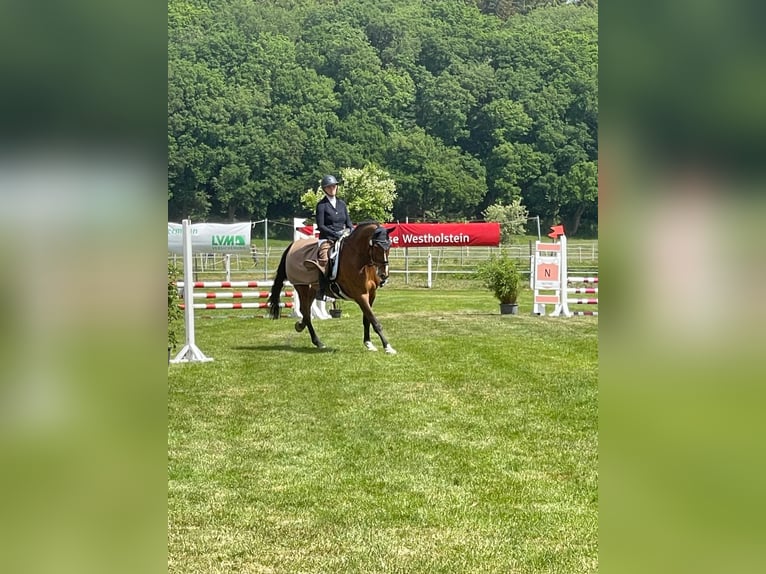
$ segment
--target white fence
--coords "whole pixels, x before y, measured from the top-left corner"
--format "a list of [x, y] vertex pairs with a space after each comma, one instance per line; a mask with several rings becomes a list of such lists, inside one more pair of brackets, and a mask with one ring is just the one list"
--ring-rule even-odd
[[[408, 285], [411, 280], [424, 281], [429, 274], [429, 253], [431, 273], [434, 278], [473, 274], [479, 264], [495, 254], [505, 253], [518, 261], [520, 271], [525, 274], [529, 273], [533, 243], [496, 247], [443, 247], [431, 248], [425, 247], [393, 249], [389, 252], [391, 277], [402, 277]], [[283, 245], [271, 245], [266, 248], [254, 248], [250, 256], [243, 254], [230, 254], [227, 275], [226, 256], [218, 253], [194, 254], [194, 268], [195, 280], [204, 280], [241, 278], [256, 279], [272, 279], [287, 243]], [[599, 254], [597, 241], [579, 243], [573, 241], [568, 248], [568, 264], [570, 269], [585, 273], [597, 271]], [[181, 255], [169, 254], [169, 262], [174, 263], [180, 271], [183, 267]]]

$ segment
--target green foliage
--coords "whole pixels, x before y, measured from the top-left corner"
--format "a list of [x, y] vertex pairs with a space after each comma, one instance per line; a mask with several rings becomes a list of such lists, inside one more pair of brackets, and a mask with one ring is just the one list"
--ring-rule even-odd
[[451, 220], [459, 219], [467, 213], [473, 213], [486, 193], [486, 178], [484, 166], [475, 158], [452, 146], [447, 146], [440, 140], [426, 133], [421, 128], [416, 128], [405, 134], [399, 134], [393, 138], [386, 158], [396, 181], [399, 192], [398, 208], [394, 210], [397, 219], [414, 218]]
[[493, 256], [487, 261], [481, 264], [477, 268], [477, 274], [485, 287], [490, 290], [500, 303], [507, 304], [516, 303], [518, 298], [522, 283], [522, 277], [518, 270], [514, 260], [506, 256]]
[[521, 198], [517, 198], [508, 205], [495, 204], [488, 207], [483, 213], [485, 220], [500, 223], [501, 229], [501, 243], [510, 243], [511, 239], [514, 235], [521, 235], [525, 233], [529, 215], [526, 207], [522, 205]]
[[324, 195], [322, 188], [318, 186], [314, 188], [307, 189], [305, 193], [300, 197], [301, 204], [305, 209], [313, 215], [316, 211], [316, 207], [318, 203]]
[[295, 193], [313, 185], [318, 173], [334, 173], [338, 166], [379, 166], [395, 184], [394, 206], [365, 192], [352, 207], [350, 184], [346, 191], [349, 207], [361, 217], [372, 217], [377, 205], [397, 219], [474, 220], [491, 204], [508, 204], [518, 198], [546, 223], [565, 219], [572, 235], [580, 225], [591, 231], [597, 223], [597, 202], [590, 174], [598, 159], [598, 2], [569, 3], [549, 0], [456, 2], [449, 0], [358, 1], [354, 2], [217, 0], [209, 4], [190, 0], [170, 0], [168, 10], [168, 217], [220, 220], [291, 217], [310, 199]]
[[355, 223], [367, 220], [375, 220], [381, 222], [390, 221], [396, 195], [396, 185], [390, 174], [375, 164], [368, 164], [363, 169], [348, 168], [342, 169], [340, 173], [343, 180], [350, 216]]
[[598, 167], [595, 161], [582, 161], [572, 166], [563, 178], [562, 182], [560, 202], [566, 218], [568, 231], [572, 235], [576, 234], [582, 217], [586, 210], [597, 208], [598, 192]]
[[[367, 220], [376, 220], [382, 222], [389, 221], [392, 215], [392, 210], [396, 195], [396, 187], [394, 182], [386, 171], [374, 164], [367, 164], [362, 169], [350, 168], [343, 168], [339, 170], [340, 178], [343, 182], [338, 191], [338, 195], [347, 203], [350, 217], [354, 223]], [[301, 203], [304, 208], [313, 214], [317, 204], [324, 195], [320, 186], [309, 189], [301, 196]]]
[[178, 331], [180, 328], [183, 317], [183, 312], [178, 306], [180, 301], [176, 284], [179, 275], [179, 271], [173, 263], [168, 262], [168, 282], [167, 289], [168, 293], [167, 310], [167, 317], [168, 323], [167, 342], [170, 349], [175, 349], [178, 344]]

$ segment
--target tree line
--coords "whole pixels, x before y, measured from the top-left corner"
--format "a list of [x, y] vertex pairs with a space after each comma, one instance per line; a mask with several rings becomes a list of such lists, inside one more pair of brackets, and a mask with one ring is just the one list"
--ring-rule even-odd
[[451, 221], [482, 219], [487, 208], [521, 202], [532, 216], [540, 216], [545, 223], [565, 222], [569, 235], [597, 233], [597, 56], [597, 2], [520, 0], [168, 0], [168, 220], [189, 216], [196, 220], [227, 221], [308, 215], [300, 199], [326, 173], [338, 174], [342, 168], [371, 168], [390, 175], [397, 188], [391, 216], [398, 220]]

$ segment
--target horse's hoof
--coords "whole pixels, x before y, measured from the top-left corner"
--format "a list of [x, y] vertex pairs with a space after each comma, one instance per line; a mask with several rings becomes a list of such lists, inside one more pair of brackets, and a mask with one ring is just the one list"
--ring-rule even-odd
[[365, 341], [364, 344], [367, 350], [372, 351], [377, 351], [378, 349], [369, 341]]
[[300, 333], [305, 327], [305, 325], [299, 321], [297, 322], [296, 322], [294, 326], [296, 331]]
[[397, 354], [397, 352], [394, 348], [389, 345], [385, 347], [385, 351], [387, 354], [391, 354], [393, 355]]
[[316, 342], [315, 345], [318, 349], [325, 349], [326, 347], [326, 345], [320, 341], [321, 342]]

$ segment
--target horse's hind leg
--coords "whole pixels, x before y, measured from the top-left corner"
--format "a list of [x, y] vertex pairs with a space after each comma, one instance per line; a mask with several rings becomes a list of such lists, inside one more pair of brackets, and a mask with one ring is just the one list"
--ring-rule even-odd
[[301, 319], [297, 321], [294, 326], [296, 332], [300, 333], [305, 329], [307, 320], [306, 309], [305, 301], [308, 299], [308, 287], [302, 286], [295, 286], [294, 288], [297, 292], [298, 295]]
[[315, 287], [301, 285], [298, 291], [302, 316], [302, 320], [295, 324], [296, 331], [301, 332], [304, 328], [308, 328], [312, 343], [318, 348], [325, 348], [325, 346], [318, 337], [314, 329], [311, 319], [311, 307], [315, 298], [316, 292]]
[[324, 344], [318, 337], [314, 329], [312, 322], [311, 322], [310, 317], [306, 324], [308, 328], [311, 338], [313, 344], [318, 348], [325, 348]]

